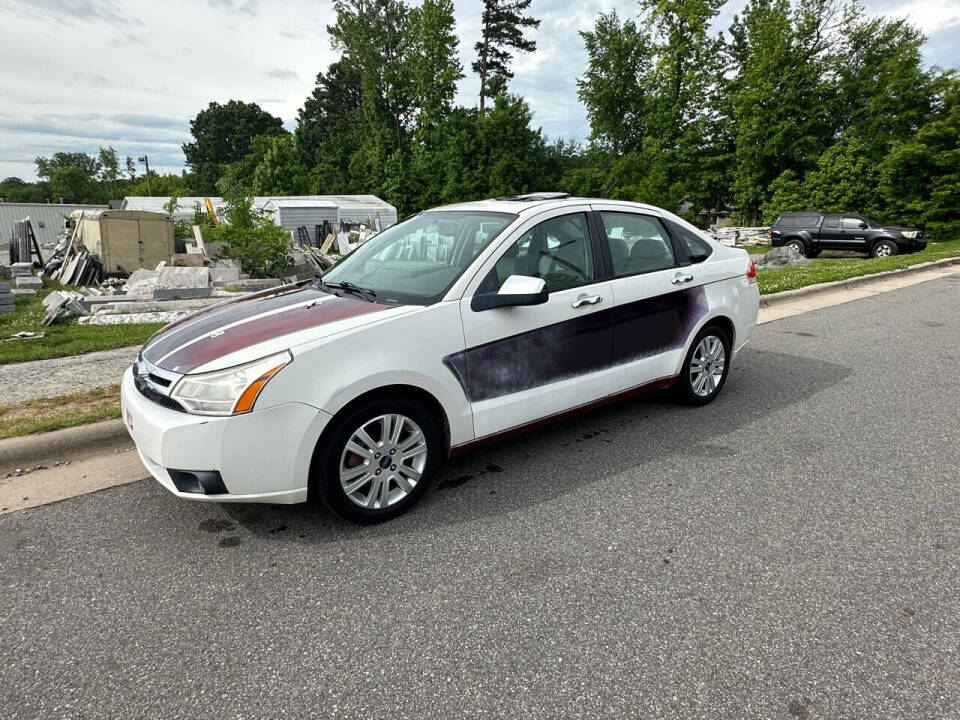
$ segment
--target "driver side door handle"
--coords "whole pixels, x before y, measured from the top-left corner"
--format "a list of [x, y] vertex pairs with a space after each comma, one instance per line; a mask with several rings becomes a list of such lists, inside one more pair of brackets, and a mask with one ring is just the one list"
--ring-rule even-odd
[[682, 283], [689, 282], [693, 281], [694, 277], [692, 274], [677, 274], [671, 279], [671, 283], [678, 285]]

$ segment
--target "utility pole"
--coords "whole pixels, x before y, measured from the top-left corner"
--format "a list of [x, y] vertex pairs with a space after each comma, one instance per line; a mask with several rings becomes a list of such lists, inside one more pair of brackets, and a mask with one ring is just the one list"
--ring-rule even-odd
[[150, 181], [150, 172], [148, 156], [146, 154], [138, 159], [139, 161], [145, 164], [147, 188], [148, 196], [152, 196]]

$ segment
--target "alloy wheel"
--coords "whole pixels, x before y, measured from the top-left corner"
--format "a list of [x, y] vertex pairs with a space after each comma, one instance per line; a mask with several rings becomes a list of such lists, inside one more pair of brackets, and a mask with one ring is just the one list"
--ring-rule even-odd
[[356, 505], [367, 509], [382, 510], [397, 503], [411, 493], [419, 481], [425, 469], [428, 455], [426, 439], [422, 430], [412, 419], [400, 414], [387, 414], [373, 418], [354, 431], [341, 454], [339, 473], [341, 487], [347, 498]]
[[707, 397], [716, 391], [723, 377], [725, 368], [726, 354], [723, 342], [717, 337], [713, 335], [706, 335], [699, 343], [691, 359], [690, 366], [690, 380], [693, 391], [698, 397]]

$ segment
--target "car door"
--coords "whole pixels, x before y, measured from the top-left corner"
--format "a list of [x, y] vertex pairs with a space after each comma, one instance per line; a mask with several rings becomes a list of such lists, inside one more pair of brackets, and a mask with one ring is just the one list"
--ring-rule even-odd
[[[601, 257], [586, 205], [548, 211], [522, 224], [482, 266], [460, 301], [466, 349], [447, 361], [464, 388], [473, 410], [475, 436], [481, 437], [508, 430], [601, 399], [608, 393], [613, 334], [613, 297], [609, 281], [603, 278]], [[512, 275], [530, 276], [545, 279], [548, 301], [538, 305], [475, 310], [473, 296], [495, 291]]]
[[[614, 327], [613, 364], [610, 383], [612, 393], [619, 393], [671, 378], [680, 364], [687, 341], [708, 308], [703, 284], [712, 280], [709, 262], [691, 263], [689, 252], [679, 237], [672, 237], [667, 221], [657, 216], [619, 207], [594, 204], [594, 209], [606, 244], [614, 301]], [[673, 234], [683, 229], [679, 224]]]
[[843, 217], [841, 221], [842, 243], [842, 249], [861, 251], [865, 249], [867, 245], [866, 221], [863, 217], [848, 215]]
[[819, 230], [820, 243], [820, 247], [826, 249], [835, 249], [844, 247], [844, 232], [841, 228], [841, 215], [837, 214], [827, 214], [824, 217]]

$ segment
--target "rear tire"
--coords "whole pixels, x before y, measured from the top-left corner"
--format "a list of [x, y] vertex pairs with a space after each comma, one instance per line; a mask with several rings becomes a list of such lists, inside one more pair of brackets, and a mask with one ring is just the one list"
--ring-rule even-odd
[[898, 246], [893, 241], [887, 240], [881, 240], [874, 244], [870, 254], [873, 258], [889, 257], [898, 254]]
[[411, 508], [423, 496], [442, 461], [444, 451], [441, 433], [434, 418], [418, 404], [400, 395], [387, 395], [365, 401], [334, 419], [332, 429], [324, 434], [316, 450], [312, 469], [311, 486], [312, 494], [337, 515], [358, 523], [373, 523], [391, 519]]
[[803, 241], [799, 239], [794, 238], [789, 240], [784, 243], [784, 247], [790, 248], [802, 256], [806, 256], [806, 247]]
[[729, 374], [731, 350], [731, 342], [726, 332], [717, 326], [707, 326], [697, 334], [683, 363], [678, 380], [674, 387], [674, 392], [679, 402], [692, 406], [705, 405], [713, 401], [721, 391]]

